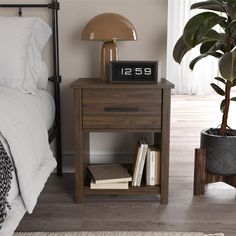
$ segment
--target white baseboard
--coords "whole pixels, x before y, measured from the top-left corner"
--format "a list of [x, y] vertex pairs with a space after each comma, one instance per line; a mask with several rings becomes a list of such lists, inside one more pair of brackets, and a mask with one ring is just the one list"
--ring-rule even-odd
[[[123, 153], [105, 152], [92, 152], [90, 153], [91, 159], [91, 163], [128, 163], [132, 162], [133, 158], [135, 154], [133, 153]], [[74, 160], [75, 154], [72, 152], [64, 152], [62, 156], [63, 156], [63, 173], [74, 173]]]

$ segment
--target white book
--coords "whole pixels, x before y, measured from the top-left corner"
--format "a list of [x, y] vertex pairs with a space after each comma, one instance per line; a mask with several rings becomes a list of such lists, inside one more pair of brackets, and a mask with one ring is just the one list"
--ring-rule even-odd
[[150, 150], [150, 149], [149, 147], [147, 154], [146, 171], [146, 184], [150, 186], [154, 185], [154, 181], [155, 171], [154, 166], [156, 165], [154, 164], [155, 158], [155, 152]]
[[160, 166], [161, 162], [160, 157], [160, 151], [156, 148], [154, 149], [153, 147], [151, 150], [151, 147], [148, 151], [147, 157], [146, 174], [146, 183], [147, 185], [152, 186], [159, 185], [160, 183]]
[[150, 158], [150, 186], [154, 186], [155, 184], [155, 174], [156, 176], [155, 172], [156, 156], [155, 154], [157, 153], [155, 151], [151, 151]]
[[135, 165], [133, 176], [132, 186], [137, 186], [138, 168], [139, 170], [141, 160], [141, 156], [143, 148], [143, 146], [139, 146], [138, 149], [136, 160]]
[[125, 182], [109, 183], [105, 183], [97, 184], [93, 181], [91, 181], [90, 186], [91, 189], [128, 189], [129, 187], [129, 182]]
[[145, 162], [148, 148], [148, 145], [146, 144], [142, 144], [140, 145], [144, 147], [143, 148], [142, 150], [140, 164], [138, 174], [136, 186], [140, 186], [141, 184], [141, 183], [143, 172]]

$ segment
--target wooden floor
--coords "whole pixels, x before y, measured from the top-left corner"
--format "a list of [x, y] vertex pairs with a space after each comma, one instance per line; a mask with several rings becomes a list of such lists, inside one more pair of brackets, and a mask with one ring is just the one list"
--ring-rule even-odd
[[157, 196], [136, 198], [132, 197], [89, 197], [84, 204], [74, 204], [73, 188], [74, 180], [72, 174], [65, 174], [61, 179], [55, 176], [51, 176], [46, 186], [32, 215], [26, 215], [18, 228], [18, 231], [75, 231], [86, 230], [90, 231], [105, 230], [122, 230], [135, 231], [139, 230], [158, 231], [198, 231], [207, 233], [224, 232], [226, 236], [236, 236], [236, 206], [235, 189], [223, 183], [212, 184], [207, 187], [205, 195], [197, 197], [192, 195], [193, 189], [193, 170], [194, 148], [199, 147], [199, 136], [200, 130], [220, 123], [220, 115], [218, 111], [218, 104], [215, 97], [195, 96], [191, 97], [185, 96], [173, 96], [172, 101], [171, 145], [170, 180], [170, 193], [168, 205], [159, 205]]

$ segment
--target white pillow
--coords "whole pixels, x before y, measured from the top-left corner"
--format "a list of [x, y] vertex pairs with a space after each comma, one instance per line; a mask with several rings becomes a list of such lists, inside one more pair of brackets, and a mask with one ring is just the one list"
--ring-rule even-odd
[[47, 90], [48, 82], [49, 74], [47, 64], [43, 61], [41, 61], [41, 69], [39, 75], [37, 86], [38, 90], [39, 89]]
[[37, 90], [37, 86], [39, 75], [41, 68], [41, 58], [42, 60], [41, 52], [44, 46], [49, 38], [51, 34], [51, 28], [42, 19], [34, 17], [0, 17], [0, 86], [5, 87], [16, 88], [22, 91], [29, 93], [33, 93]]

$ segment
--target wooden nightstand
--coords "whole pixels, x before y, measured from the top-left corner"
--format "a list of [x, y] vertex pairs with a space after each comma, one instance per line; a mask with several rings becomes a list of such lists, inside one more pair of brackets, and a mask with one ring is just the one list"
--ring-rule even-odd
[[[160, 194], [161, 203], [168, 204], [169, 166], [169, 146], [170, 124], [170, 103], [171, 89], [175, 86], [163, 78], [158, 84], [117, 84], [107, 83], [95, 78], [81, 78], [71, 85], [74, 90], [75, 108], [75, 138], [76, 158], [75, 162], [76, 180], [76, 202], [83, 202], [85, 195], [98, 194], [114, 195], [119, 194], [127, 195], [134, 194]], [[161, 186], [151, 186], [131, 187], [127, 190], [106, 190], [90, 189], [89, 183], [86, 183], [87, 175], [87, 167], [90, 163], [89, 152], [89, 136], [90, 132], [139, 132], [152, 133], [154, 136], [154, 143], [159, 145], [161, 150]]]

